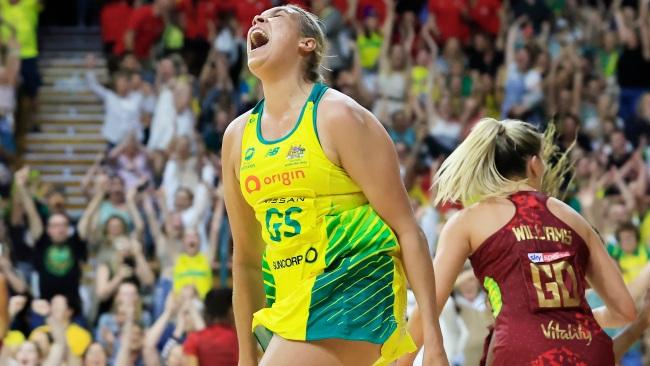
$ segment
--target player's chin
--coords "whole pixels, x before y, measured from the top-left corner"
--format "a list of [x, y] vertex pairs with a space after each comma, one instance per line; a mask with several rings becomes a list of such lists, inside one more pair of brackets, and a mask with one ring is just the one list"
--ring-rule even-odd
[[266, 75], [270, 73], [276, 72], [280, 65], [270, 54], [266, 53], [262, 54], [253, 52], [254, 53], [249, 53], [247, 64], [250, 70], [253, 74], [259, 78], [263, 78], [265, 74]]

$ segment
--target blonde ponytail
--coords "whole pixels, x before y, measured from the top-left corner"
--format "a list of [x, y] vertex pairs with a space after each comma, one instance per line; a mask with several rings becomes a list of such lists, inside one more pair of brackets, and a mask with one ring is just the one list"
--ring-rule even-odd
[[[491, 118], [485, 118], [478, 122], [469, 135], [443, 163], [436, 175], [434, 184], [437, 188], [437, 195], [433, 203], [438, 204], [446, 202], [460, 202], [466, 206], [486, 198], [505, 196], [517, 190], [519, 186], [525, 184], [526, 166], [528, 157], [541, 153], [541, 134], [530, 124], [516, 120], [499, 121]], [[523, 178], [516, 180], [512, 178]]]

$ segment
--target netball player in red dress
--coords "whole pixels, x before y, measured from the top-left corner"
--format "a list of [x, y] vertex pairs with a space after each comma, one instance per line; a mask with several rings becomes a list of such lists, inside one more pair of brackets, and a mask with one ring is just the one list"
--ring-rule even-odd
[[[600, 327], [620, 327], [634, 320], [636, 316], [635, 305], [614, 262], [609, 257], [599, 236], [585, 220], [569, 206], [540, 192], [545, 166], [541, 156], [543, 138], [533, 125], [520, 121], [485, 119], [476, 125], [469, 136], [444, 162], [436, 177], [437, 203], [462, 201], [465, 208], [450, 219], [442, 229], [434, 261], [437, 305], [443, 306], [466, 259], [470, 260], [475, 273], [487, 292], [495, 320], [491, 349], [487, 364], [495, 366], [542, 365], [614, 366], [613, 343]], [[589, 285], [596, 290], [607, 305], [591, 311], [583, 294]], [[416, 311], [409, 324], [411, 332], [419, 344], [419, 317]], [[410, 359], [404, 358], [400, 365], [409, 364]]]

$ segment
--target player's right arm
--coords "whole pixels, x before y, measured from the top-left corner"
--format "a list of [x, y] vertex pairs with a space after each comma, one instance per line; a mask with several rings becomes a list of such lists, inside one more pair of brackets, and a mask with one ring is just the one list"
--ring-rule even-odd
[[615, 261], [610, 257], [600, 236], [587, 221], [570, 207], [557, 199], [551, 198], [548, 202], [548, 208], [573, 228], [585, 241], [589, 249], [589, 260], [585, 276], [590, 285], [604, 301], [605, 306], [593, 309], [594, 318], [602, 328], [612, 328], [621, 327], [635, 320], [637, 316], [634, 302], [623, 280]]
[[239, 366], [257, 365], [257, 347], [252, 332], [252, 314], [265, 306], [265, 300], [261, 268], [261, 263], [264, 247], [259, 225], [255, 218], [254, 212], [242, 196], [237, 173], [240, 165], [241, 145], [242, 132], [246, 122], [248, 113], [239, 117], [229, 125], [224, 135], [222, 154], [222, 176], [224, 188], [224, 197], [234, 244], [233, 255], [233, 306], [239, 346]]

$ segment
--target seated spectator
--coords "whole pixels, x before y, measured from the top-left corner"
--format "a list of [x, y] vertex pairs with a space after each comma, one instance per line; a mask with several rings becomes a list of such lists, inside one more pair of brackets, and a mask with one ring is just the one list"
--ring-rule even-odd
[[89, 88], [103, 101], [105, 111], [104, 120], [102, 128], [102, 134], [107, 141], [110, 149], [118, 145], [126, 139], [129, 134], [141, 135], [140, 122], [140, 110], [143, 96], [138, 93], [131, 93], [129, 86], [129, 76], [124, 73], [116, 73], [113, 77], [114, 91], [104, 87], [97, 81], [95, 73], [92, 70], [96, 64], [95, 55], [88, 55], [86, 61], [86, 66], [88, 70], [86, 73], [86, 80]]
[[41, 298], [48, 300], [58, 294], [64, 295], [74, 303], [80, 303], [79, 290], [81, 275], [81, 265], [86, 259], [86, 245], [71, 228], [69, 218], [60, 214], [54, 214], [47, 219], [47, 229], [43, 231], [43, 224], [32, 199], [25, 189], [29, 168], [25, 167], [16, 173], [16, 188], [27, 213], [30, 233], [36, 242], [33, 257], [33, 264], [39, 276], [39, 293]]
[[200, 242], [198, 232], [194, 229], [189, 228], [185, 230], [183, 240], [183, 253], [179, 255], [174, 266], [173, 279], [173, 288], [175, 293], [179, 293], [184, 287], [189, 286], [194, 288], [202, 299], [205, 295], [213, 286], [212, 271], [211, 267], [212, 259], [200, 252]]
[[204, 329], [189, 333], [183, 345], [183, 349], [186, 359], [186, 364], [195, 365], [213, 365], [234, 366], [238, 364], [238, 345], [236, 332], [234, 326], [234, 322], [232, 308], [232, 289], [212, 289], [206, 295], [204, 301], [204, 318], [206, 327]]
[[[47, 319], [47, 323], [49, 324], [53, 321], [61, 324], [64, 328], [67, 341], [67, 345], [74, 356], [81, 357], [84, 353], [92, 341], [92, 336], [87, 330], [72, 322], [72, 320], [75, 316], [77, 311], [75, 307], [81, 303], [75, 303], [68, 298], [62, 295], [55, 295], [50, 302], [50, 313]], [[33, 330], [30, 336], [31, 339], [40, 333], [50, 333], [51, 326], [49, 325], [44, 325]]]

